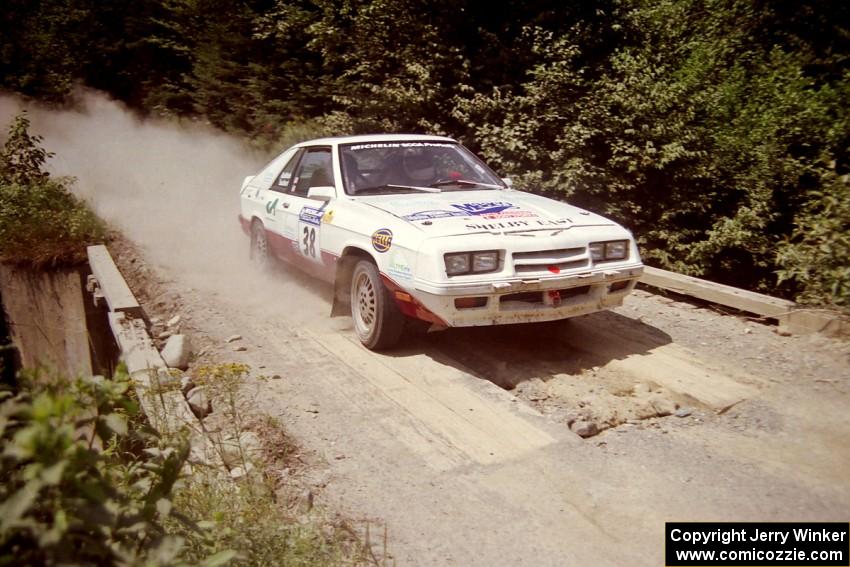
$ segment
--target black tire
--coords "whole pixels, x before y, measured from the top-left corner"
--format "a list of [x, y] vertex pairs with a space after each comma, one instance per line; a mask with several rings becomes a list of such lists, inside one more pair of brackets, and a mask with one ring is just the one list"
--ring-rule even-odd
[[383, 284], [375, 264], [368, 260], [359, 260], [353, 269], [351, 281], [351, 312], [354, 323], [354, 328], [362, 344], [371, 350], [380, 350], [390, 348], [399, 342], [405, 326], [405, 317], [400, 311], [389, 291]]
[[257, 220], [253, 220], [251, 227], [250, 259], [259, 271], [265, 272], [270, 271], [272, 260], [265, 229], [262, 223]]

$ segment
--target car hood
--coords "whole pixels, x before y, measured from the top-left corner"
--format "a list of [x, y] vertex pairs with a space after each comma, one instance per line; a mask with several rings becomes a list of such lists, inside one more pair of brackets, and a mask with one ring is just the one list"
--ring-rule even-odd
[[578, 226], [591, 226], [614, 225], [615, 223], [601, 216], [562, 202], [515, 190], [481, 190], [477, 191], [459, 191], [417, 195], [392, 195], [361, 197], [359, 201], [391, 214], [412, 224], [432, 236], [446, 236], [484, 232], [498, 233], [549, 230], [555, 228], [566, 229]]

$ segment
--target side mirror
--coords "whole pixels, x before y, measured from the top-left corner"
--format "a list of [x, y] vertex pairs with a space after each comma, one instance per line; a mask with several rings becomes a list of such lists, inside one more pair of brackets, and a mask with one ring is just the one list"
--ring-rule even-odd
[[329, 201], [336, 197], [336, 189], [331, 186], [317, 186], [315, 187], [309, 187], [307, 195], [308, 198], [322, 201]]
[[507, 178], [507, 177], [501, 179], [506, 186], [510, 188], [511, 187], [513, 186], [513, 183], [511, 178]]

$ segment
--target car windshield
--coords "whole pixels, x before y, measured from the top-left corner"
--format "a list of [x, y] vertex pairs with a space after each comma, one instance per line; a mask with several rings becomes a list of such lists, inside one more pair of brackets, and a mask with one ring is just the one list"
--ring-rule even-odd
[[504, 184], [489, 168], [467, 149], [457, 143], [437, 141], [394, 141], [390, 142], [369, 142], [339, 146], [345, 190], [348, 195], [366, 195], [456, 191], [505, 188]]

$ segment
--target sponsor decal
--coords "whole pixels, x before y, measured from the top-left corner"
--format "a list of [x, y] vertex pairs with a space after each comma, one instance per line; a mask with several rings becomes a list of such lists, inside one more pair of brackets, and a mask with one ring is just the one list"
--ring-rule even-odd
[[435, 219], [445, 218], [449, 217], [468, 216], [467, 213], [459, 211], [431, 210], [429, 211], [422, 211], [410, 214], [403, 217], [406, 220], [411, 221], [415, 221]]
[[386, 228], [376, 230], [372, 235], [371, 239], [373, 247], [378, 253], [385, 253], [390, 249], [392, 242], [393, 234], [391, 230]]
[[398, 279], [405, 280], [410, 280], [412, 277], [412, 269], [408, 263], [404, 254], [399, 251], [395, 251], [391, 256], [386, 270], [388, 274]]
[[309, 207], [304, 206], [301, 210], [299, 216], [299, 221], [302, 222], [313, 225], [318, 226], [321, 224], [322, 218], [324, 213], [321, 209]]
[[483, 202], [454, 204], [450, 206], [455, 210], [433, 210], [421, 211], [407, 215], [403, 219], [410, 221], [414, 221], [466, 216], [479, 216], [485, 219], [520, 218], [537, 217], [535, 212], [520, 209], [512, 203], [497, 201], [495, 202]]
[[467, 229], [476, 231], [483, 230], [488, 231], [510, 229], [520, 229], [525, 228], [533, 230], [543, 228], [552, 228], [554, 227], [564, 229], [569, 228], [572, 223], [569, 219], [545, 220], [539, 219], [537, 220], [521, 220], [487, 223], [469, 223], [465, 225]]
[[372, 149], [395, 148], [429, 147], [454, 147], [456, 144], [435, 142], [387, 142], [383, 143], [372, 143], [355, 145], [350, 147], [350, 150], [355, 151]]
[[480, 215], [500, 213], [508, 209], [516, 208], [516, 206], [507, 202], [482, 202], [476, 203], [453, 204], [452, 207], [459, 209], [469, 215]]
[[324, 223], [331, 224], [333, 220], [333, 216], [334, 214], [333, 210], [328, 210], [322, 217], [321, 222]]
[[525, 217], [536, 217], [537, 215], [530, 211], [526, 211], [522, 210], [512, 211], [511, 210], [495, 213], [487, 213], [479, 215], [486, 219], [516, 218]]
[[276, 212], [277, 206], [277, 205], [280, 199], [276, 198], [274, 200], [267, 203], [265, 207], [268, 214], [274, 216]]

